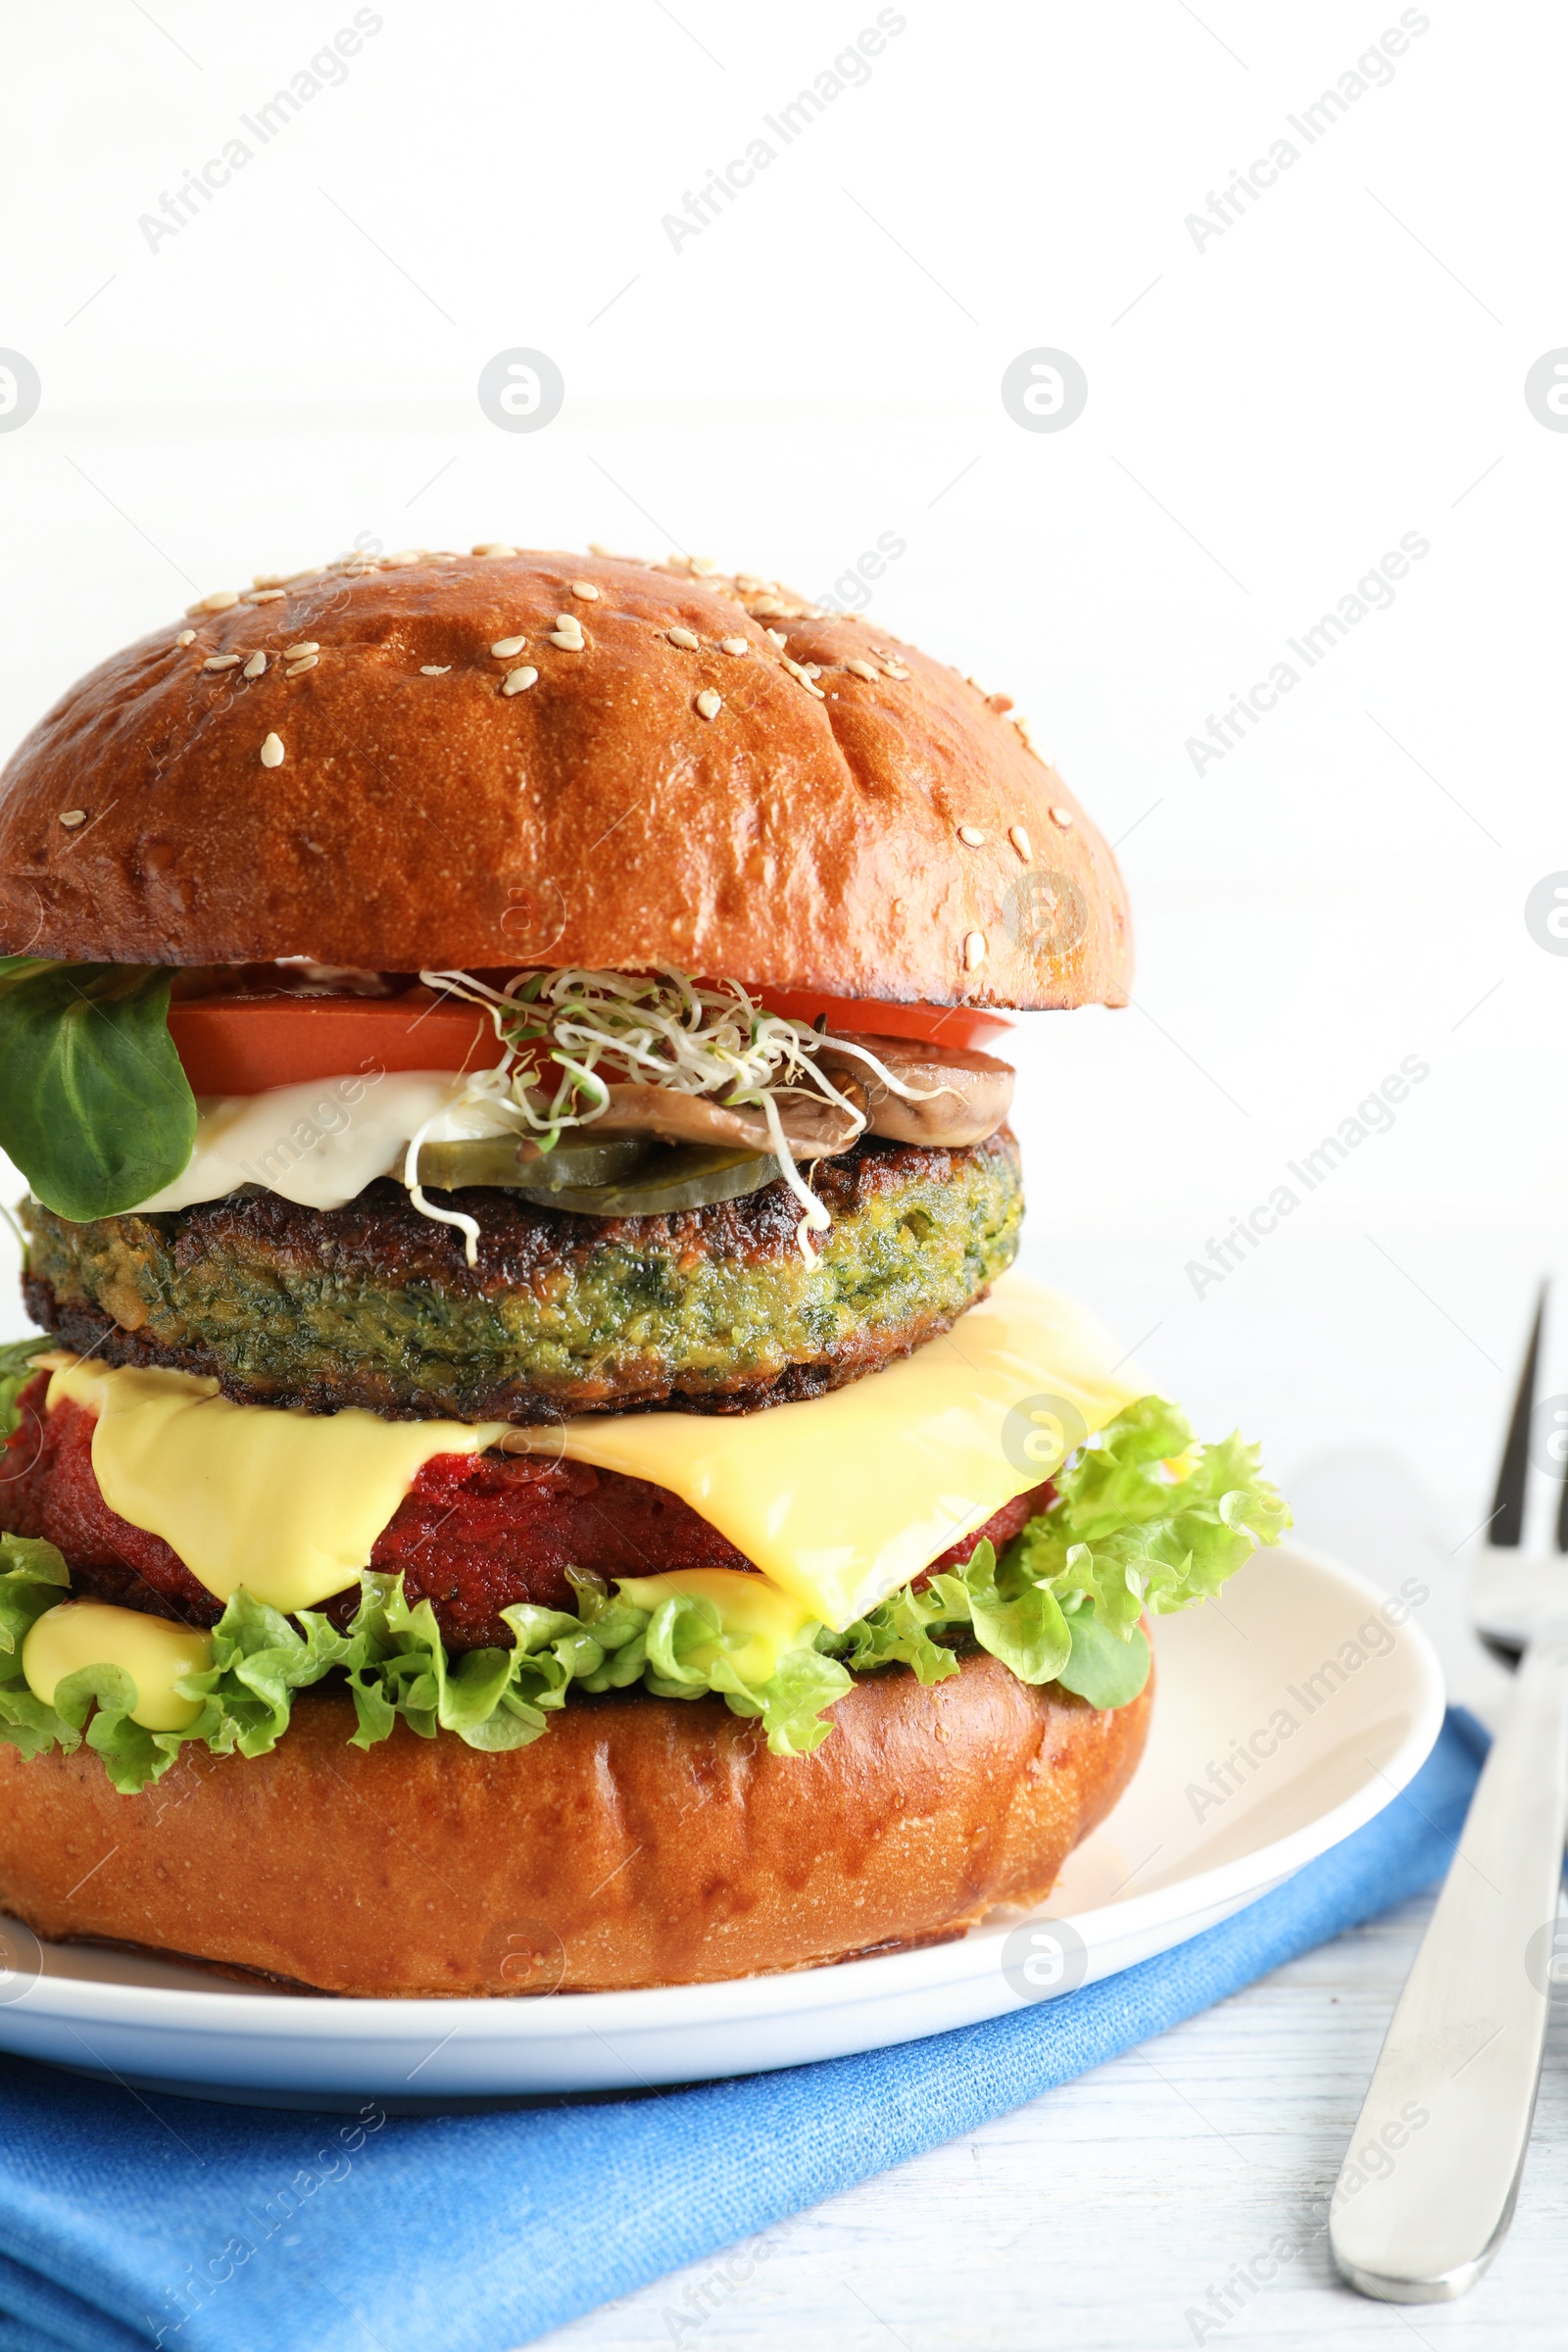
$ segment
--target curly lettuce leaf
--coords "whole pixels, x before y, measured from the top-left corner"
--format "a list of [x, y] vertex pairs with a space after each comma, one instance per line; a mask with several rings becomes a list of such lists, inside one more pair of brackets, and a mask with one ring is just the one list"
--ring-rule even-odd
[[32, 1754], [88, 1743], [99, 1753], [116, 1788], [133, 1794], [163, 1777], [186, 1745], [255, 1757], [272, 1748], [288, 1728], [295, 1692], [341, 1671], [357, 1711], [351, 1743], [366, 1748], [388, 1737], [400, 1716], [421, 1738], [449, 1731], [476, 1749], [491, 1752], [526, 1745], [543, 1733], [575, 1685], [590, 1693], [640, 1682], [656, 1695], [694, 1698], [716, 1692], [736, 1715], [759, 1721], [774, 1753], [809, 1753], [831, 1733], [822, 1711], [851, 1688], [851, 1674], [811, 1644], [812, 1627], [764, 1681], [748, 1679], [737, 1658], [753, 1646], [753, 1635], [725, 1630], [711, 1601], [681, 1594], [651, 1614], [608, 1593], [595, 1579], [576, 1578], [577, 1615], [522, 1604], [502, 1611], [514, 1642], [448, 1656], [429, 1601], [409, 1606], [400, 1577], [365, 1572], [359, 1607], [346, 1631], [311, 1609], [291, 1620], [243, 1590], [232, 1597], [213, 1633], [213, 1663], [177, 1678], [175, 1690], [200, 1704], [198, 1717], [183, 1731], [151, 1732], [131, 1721], [135, 1686], [116, 1666], [86, 1667], [61, 1680], [51, 1707], [31, 1693], [21, 1673], [20, 1647], [36, 1616], [69, 1595], [69, 1571], [54, 1546], [5, 1537], [0, 1577], [0, 1738]]
[[25, 956], [0, 957], [0, 1145], [25, 1176], [35, 1196], [58, 1214], [77, 1223], [121, 1213], [171, 1182], [187, 1165], [196, 1137], [196, 1102], [167, 1026], [172, 972], [149, 966], [63, 962]]
[[1071, 1632], [1071, 1655], [1056, 1677], [1061, 1686], [1102, 1710], [1128, 1704], [1142, 1692], [1152, 1668], [1152, 1650], [1146, 1634], [1137, 1626], [1124, 1640], [1100, 1625], [1091, 1604], [1078, 1608], [1068, 1620]]
[[33, 1376], [27, 1359], [51, 1344], [43, 1334], [37, 1334], [29, 1338], [0, 1346], [0, 1444], [10, 1436], [21, 1420], [17, 1402], [23, 1390]]
[[69, 1595], [70, 1574], [65, 1558], [54, 1545], [40, 1540], [5, 1535], [0, 1536], [0, 1740], [18, 1746], [27, 1759], [58, 1744], [72, 1747], [79, 1742], [72, 1727], [51, 1707], [36, 1697], [22, 1675], [21, 1646], [35, 1619]]
[[409, 1608], [400, 1578], [368, 1573], [362, 1580], [362, 1602], [348, 1636], [359, 1651], [347, 1675], [359, 1721], [352, 1743], [366, 1748], [389, 1735], [399, 1713], [420, 1737], [434, 1738], [440, 1730], [453, 1731], [470, 1746], [494, 1752], [528, 1744], [547, 1728], [547, 1709], [561, 1707], [573, 1677], [590, 1674], [603, 1660], [603, 1650], [573, 1616], [522, 1603], [502, 1612], [514, 1637], [514, 1648], [485, 1647], [449, 1659], [429, 1601]]
[[172, 1761], [181, 1740], [196, 1740], [218, 1754], [239, 1753], [253, 1757], [269, 1751], [288, 1728], [294, 1692], [319, 1681], [335, 1667], [351, 1665], [355, 1642], [318, 1612], [302, 1611], [297, 1623], [242, 1589], [230, 1599], [213, 1633], [213, 1665], [179, 1678], [174, 1687], [180, 1694], [203, 1702], [202, 1713], [186, 1733], [156, 1735], [176, 1744], [167, 1751]]
[[898, 1591], [841, 1634], [808, 1625], [760, 1681], [741, 1662], [758, 1654], [753, 1634], [727, 1628], [708, 1595], [683, 1592], [641, 1609], [592, 1577], [572, 1576], [576, 1614], [522, 1603], [502, 1612], [513, 1643], [448, 1656], [430, 1602], [409, 1606], [401, 1579], [366, 1571], [354, 1620], [342, 1631], [317, 1610], [290, 1619], [241, 1591], [214, 1629], [213, 1663], [176, 1685], [201, 1710], [187, 1731], [151, 1733], [130, 1721], [134, 1690], [117, 1668], [88, 1668], [64, 1680], [50, 1708], [29, 1691], [21, 1674], [20, 1647], [31, 1623], [70, 1590], [66, 1563], [51, 1544], [0, 1538], [0, 1737], [33, 1755], [53, 1745], [94, 1747], [118, 1788], [130, 1793], [161, 1778], [188, 1742], [220, 1755], [266, 1753], [287, 1730], [295, 1691], [341, 1673], [357, 1710], [352, 1743], [366, 1748], [388, 1737], [400, 1718], [421, 1738], [448, 1731], [481, 1752], [519, 1748], [541, 1736], [575, 1689], [589, 1694], [640, 1685], [660, 1698], [722, 1696], [733, 1714], [758, 1722], [775, 1754], [810, 1753], [832, 1733], [826, 1712], [860, 1673], [902, 1663], [928, 1685], [959, 1672], [959, 1645], [978, 1644], [1032, 1686], [1055, 1682], [1101, 1708], [1128, 1704], [1148, 1680], [1151, 1650], [1138, 1619], [1199, 1602], [1289, 1525], [1287, 1508], [1259, 1474], [1256, 1451], [1236, 1438], [1195, 1450], [1186, 1421], [1171, 1405], [1146, 1397], [1089, 1442], [1058, 1479], [1055, 1498], [1001, 1554], [981, 1541], [965, 1564]]
[[770, 1750], [782, 1754], [810, 1753], [830, 1736], [832, 1725], [822, 1719], [822, 1710], [850, 1690], [853, 1678], [838, 1662], [808, 1645], [786, 1651], [769, 1677], [755, 1682], [744, 1677], [735, 1653], [749, 1647], [752, 1637], [725, 1632], [717, 1607], [704, 1595], [683, 1594], [666, 1599], [645, 1620], [646, 1685], [656, 1696], [695, 1697], [710, 1690], [722, 1693], [732, 1713], [762, 1722]]
[[1211, 1594], [1261, 1546], [1277, 1543], [1291, 1522], [1288, 1508], [1260, 1473], [1258, 1451], [1236, 1435], [1194, 1451], [1190, 1426], [1178, 1409], [1151, 1396], [1134, 1403], [1083, 1449], [1058, 1482], [1057, 1499], [1046, 1513], [1032, 1520], [1007, 1550], [1012, 1572], [1049, 1583], [1057, 1595], [1086, 1594], [1102, 1627], [1128, 1639], [1144, 1610], [1167, 1614]]

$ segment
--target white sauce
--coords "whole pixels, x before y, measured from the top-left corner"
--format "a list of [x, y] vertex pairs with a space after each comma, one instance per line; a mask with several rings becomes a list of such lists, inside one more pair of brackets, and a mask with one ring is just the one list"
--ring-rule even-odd
[[246, 1184], [257, 1184], [294, 1202], [322, 1209], [345, 1205], [381, 1174], [400, 1174], [408, 1143], [427, 1120], [426, 1142], [474, 1140], [514, 1131], [484, 1102], [458, 1106], [468, 1078], [452, 1072], [382, 1073], [376, 1077], [356, 1073], [231, 1098], [198, 1098], [198, 1127], [191, 1158], [177, 1179], [135, 1205], [142, 1210], [170, 1210], [220, 1198]]

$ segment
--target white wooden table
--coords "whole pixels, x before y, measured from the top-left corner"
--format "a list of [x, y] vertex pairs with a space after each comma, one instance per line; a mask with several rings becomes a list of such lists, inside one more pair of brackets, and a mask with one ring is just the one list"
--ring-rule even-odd
[[[702, 2263], [595, 2313], [547, 2339], [550, 2352], [615, 2352], [672, 2343], [724, 2352], [811, 2346], [834, 2352], [910, 2351], [1082, 2352], [1172, 2352], [1200, 2343], [1315, 2352], [1321, 2345], [1471, 2346], [1475, 2352], [1529, 2352], [1568, 2342], [1568, 2013], [1553, 2024], [1531, 2157], [1513, 2229], [1492, 2271], [1467, 2299], [1449, 2306], [1392, 2307], [1359, 2299], [1335, 2282], [1324, 2237], [1328, 2201], [1390, 2014], [1431, 1904], [1426, 1896], [1402, 1905], [1133, 2053], [769, 2233], [769, 2245]], [[1301, 1534], [1395, 1585], [1414, 1562], [1430, 1572], [1434, 1596], [1425, 1617], [1458, 1697], [1494, 1713], [1507, 1684], [1466, 1633], [1461, 1580], [1436, 1507], [1392, 1465], [1366, 1458], [1328, 1464], [1296, 1494]], [[1272, 2249], [1280, 2265], [1269, 2283], [1223, 2298], [1228, 2277]]]

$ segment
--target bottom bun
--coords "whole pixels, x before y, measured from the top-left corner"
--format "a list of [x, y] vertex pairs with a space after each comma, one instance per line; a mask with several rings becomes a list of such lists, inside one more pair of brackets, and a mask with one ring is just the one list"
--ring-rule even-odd
[[898, 1668], [861, 1678], [833, 1709], [834, 1735], [810, 1757], [778, 1757], [718, 1700], [666, 1701], [640, 1694], [573, 1702], [530, 1747], [490, 1754], [406, 1729], [366, 1752], [345, 1744], [355, 1721], [346, 1693], [303, 1693], [279, 1747], [255, 1761], [188, 1748], [163, 1781], [137, 1797], [118, 1796], [90, 1751], [32, 1759], [0, 1745], [0, 1905], [45, 1936], [136, 1945], [347, 1996], [473, 1996], [636, 1988], [798, 1968], [954, 1936], [998, 1903], [1029, 1905], [1047, 1894], [1068, 1853], [1102, 1820], [1128, 1782], [1145, 1744], [1152, 1686], [1122, 1709], [1102, 1711], [1056, 1688], [1031, 1689], [983, 1652], [934, 1687]]

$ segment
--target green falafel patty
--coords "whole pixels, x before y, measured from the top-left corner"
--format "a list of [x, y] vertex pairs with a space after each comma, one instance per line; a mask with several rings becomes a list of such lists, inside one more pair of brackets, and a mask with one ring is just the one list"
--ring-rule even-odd
[[685, 1214], [603, 1220], [539, 1206], [483, 1187], [451, 1196], [480, 1225], [476, 1265], [467, 1267], [459, 1235], [417, 1213], [399, 1185], [379, 1180], [342, 1209], [316, 1210], [250, 1189], [188, 1209], [73, 1223], [30, 1200], [23, 1210], [31, 1242], [24, 1286], [29, 1313], [66, 1345], [113, 1363], [154, 1364], [217, 1377], [235, 1400], [331, 1410], [357, 1404], [386, 1415], [531, 1421], [631, 1406], [738, 1411], [812, 1396], [875, 1370], [948, 1328], [1015, 1257], [1023, 1204], [1017, 1145], [1005, 1127], [982, 1145], [952, 1151], [865, 1138], [841, 1157], [818, 1162], [814, 1183], [833, 1221], [809, 1265], [798, 1246], [799, 1205], [784, 1183]]

